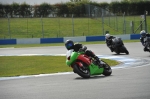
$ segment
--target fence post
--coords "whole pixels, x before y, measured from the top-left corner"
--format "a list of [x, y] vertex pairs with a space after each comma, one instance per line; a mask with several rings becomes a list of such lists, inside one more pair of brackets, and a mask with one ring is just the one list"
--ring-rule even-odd
[[118, 32], [118, 22], [117, 13], [116, 15], [116, 26]]
[[42, 36], [44, 39], [44, 34], [43, 23], [42, 17], [41, 15], [41, 19], [42, 29]]
[[60, 37], [60, 17], [57, 18], [59, 18], [58, 22], [59, 20], [59, 30], [58, 37]]
[[27, 38], [28, 36], [28, 17], [27, 19]]
[[143, 26], [142, 23], [144, 22], [140, 21], [141, 26], [140, 24], [140, 30], [143, 30]]
[[88, 36], [90, 32], [89, 27], [89, 20], [91, 16], [91, 5], [89, 5], [89, 10], [87, 11], [89, 11], [88, 15], [89, 13], [88, 22], [88, 32], [87, 36]]
[[132, 20], [130, 24], [131, 26], [131, 33], [134, 34], [134, 22]]
[[72, 36], [74, 36], [74, 25], [73, 14], [72, 15]]
[[10, 38], [11, 39], [10, 26], [10, 22], [9, 15], [7, 15], [8, 19], [8, 34]]
[[110, 16], [111, 12], [109, 10], [109, 28], [110, 26]]
[[123, 18], [123, 34], [125, 34], [125, 24], [126, 26], [125, 21], [125, 13], [124, 11]]
[[145, 30], [147, 34], [147, 23], [146, 16], [148, 12], [145, 10], [144, 14], [145, 24]]
[[102, 11], [102, 32], [104, 36], [104, 19], [103, 12], [103, 8]]

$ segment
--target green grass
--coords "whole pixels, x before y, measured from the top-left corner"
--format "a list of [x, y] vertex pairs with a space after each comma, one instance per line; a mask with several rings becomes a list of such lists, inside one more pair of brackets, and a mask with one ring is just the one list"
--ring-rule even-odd
[[[28, 75], [45, 74], [51, 73], [66, 72], [72, 71], [72, 68], [71, 68], [65, 64], [66, 58], [65, 56], [1, 56], [0, 59], [0, 77], [6, 77], [15, 76]], [[101, 59], [103, 60], [109, 64], [110, 66], [114, 66], [119, 64], [119, 62], [113, 60], [105, 59]]]
[[[1, 39], [5, 38], [40, 38], [45, 37], [43, 38], [59, 37], [78, 36], [96, 36], [103, 35], [103, 30], [102, 25], [101, 18], [94, 19], [90, 18], [74, 18], [73, 22], [72, 23], [72, 18], [43, 18], [41, 21], [41, 18], [10, 18], [9, 22], [11, 23], [9, 25], [8, 23], [8, 19], [6, 18], [0, 18], [0, 37]], [[104, 19], [105, 24], [104, 25], [104, 32], [107, 31], [109, 31], [112, 35], [123, 34], [123, 17], [117, 17], [117, 22], [115, 22], [116, 18], [115, 17], [111, 17], [109, 23], [109, 19], [110, 18], [106, 17]], [[131, 33], [131, 31], [130, 22], [133, 21], [135, 22], [135, 30], [137, 29], [139, 25], [141, 20], [140, 16], [127, 16], [126, 18], [125, 16], [126, 22], [126, 30], [125, 30], [127, 34]], [[150, 16], [147, 16], [147, 21], [148, 31], [150, 31], [150, 27], [149, 29], [150, 23]], [[140, 32], [140, 28], [137, 32], [138, 33]], [[73, 25], [71, 24], [74, 23]], [[42, 23], [43, 21], [43, 25]], [[9, 30], [10, 28], [10, 32]]]
[[[65, 64], [65, 61], [66, 57], [62, 56], [1, 56], [0, 59], [0, 77], [18, 76], [25, 75], [43, 74], [51, 73], [64, 72], [72, 71], [72, 69]], [[22, 47], [31, 47], [48, 46], [64, 46], [64, 43], [55, 43], [51, 44], [29, 44], [11, 45], [0, 45], [0, 48], [11, 47], [17, 48]], [[110, 66], [114, 66], [120, 63], [118, 62], [113, 60], [105, 59], [101, 59], [107, 62]], [[106, 42], [102, 41], [100, 42], [82, 42], [82, 44], [103, 44]], [[126, 40], [123, 42], [139, 42], [139, 40]]]

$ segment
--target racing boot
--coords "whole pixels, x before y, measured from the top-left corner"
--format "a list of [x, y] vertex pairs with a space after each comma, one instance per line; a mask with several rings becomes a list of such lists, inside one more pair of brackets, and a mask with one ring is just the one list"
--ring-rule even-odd
[[102, 69], [103, 65], [100, 60], [97, 56], [94, 56], [94, 58], [96, 61], [100, 69], [101, 67]]
[[113, 48], [111, 47], [109, 47], [111, 51], [112, 52], [113, 52]]
[[144, 46], [144, 51], [149, 51], [146, 46], [145, 48]]

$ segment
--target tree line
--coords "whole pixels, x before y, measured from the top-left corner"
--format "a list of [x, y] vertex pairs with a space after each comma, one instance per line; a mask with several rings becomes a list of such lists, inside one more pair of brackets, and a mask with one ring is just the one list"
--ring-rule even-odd
[[58, 3], [51, 5], [53, 4], [45, 3], [45, 2], [39, 5], [30, 5], [25, 2], [21, 4], [14, 2], [11, 4], [4, 4], [0, 3], [0, 17], [8, 17], [8, 16], [12, 17], [12, 18], [17, 16], [20, 17], [47, 17], [51, 14], [53, 16], [57, 15], [58, 16], [60, 17], [65, 15], [71, 17], [72, 14], [77, 17], [84, 17], [86, 14], [85, 4], [86, 6], [87, 4], [97, 6], [104, 9], [109, 11], [117, 15], [122, 15], [125, 11], [126, 15], [139, 15], [144, 14], [144, 11], [150, 12], [150, 1], [148, 0], [130, 0], [116, 1], [109, 3], [105, 2], [101, 3], [93, 2], [89, 0], [70, 0], [70, 2], [62, 3]]

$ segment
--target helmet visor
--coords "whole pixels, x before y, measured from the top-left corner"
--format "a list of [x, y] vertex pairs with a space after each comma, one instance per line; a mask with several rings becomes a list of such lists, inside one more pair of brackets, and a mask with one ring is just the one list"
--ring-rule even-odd
[[146, 37], [146, 33], [142, 33], [141, 35], [142, 37]]
[[66, 46], [67, 49], [70, 49], [73, 45], [73, 43], [68, 43]]

